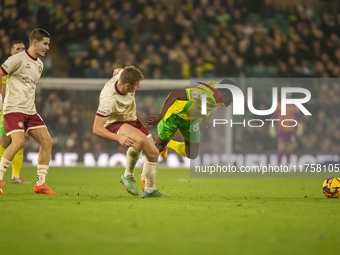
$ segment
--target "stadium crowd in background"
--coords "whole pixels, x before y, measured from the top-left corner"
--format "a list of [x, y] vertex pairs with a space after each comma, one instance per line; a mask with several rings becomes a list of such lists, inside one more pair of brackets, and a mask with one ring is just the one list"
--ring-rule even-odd
[[[10, 42], [14, 39], [26, 40], [27, 36], [35, 25], [48, 29], [53, 35], [52, 43], [57, 52], [42, 59], [45, 66], [44, 75], [55, 77], [111, 78], [113, 69], [129, 65], [134, 65], [140, 68], [147, 79], [188, 79], [192, 77], [238, 77], [242, 74], [246, 77], [307, 77], [340, 78], [340, 1], [319, 1], [319, 8], [313, 8], [312, 1], [292, 1], [283, 8], [276, 8], [272, 0], [243, 1], [227, 0], [187, 0], [177, 4], [166, 1], [143, 0], [133, 1], [71, 1], [61, 0], [33, 2], [34, 1], [0, 1], [0, 59], [2, 63], [9, 56]], [[86, 114], [81, 100], [76, 99], [65, 91], [45, 91], [37, 91], [37, 108], [42, 110], [42, 116], [51, 130], [56, 135], [55, 146], [61, 146], [64, 151], [80, 148], [84, 151], [88, 150], [89, 144], [95, 144], [98, 150], [109, 145], [102, 141], [93, 139], [81, 123], [73, 120], [81, 118]], [[340, 120], [333, 117], [339, 105], [339, 84], [324, 84], [313, 89], [317, 97], [314, 112], [321, 124], [315, 124], [307, 117], [303, 118], [305, 130], [302, 136], [298, 138], [298, 148], [340, 152]], [[239, 134], [237, 130], [234, 135], [234, 152], [243, 152], [256, 148], [260, 152], [264, 152], [271, 148], [275, 148], [275, 143], [264, 129], [246, 130]], [[159, 112], [161, 105], [151, 105], [147, 111]], [[145, 124], [145, 119], [149, 114], [139, 110], [140, 118]], [[320, 134], [326, 134], [326, 138], [321, 140]], [[256, 102], [265, 104], [268, 109], [269, 102]], [[75, 129], [84, 131], [74, 133]], [[208, 133], [205, 137], [214, 136]], [[264, 139], [270, 142], [264, 144]]]
[[[236, 77], [243, 71], [247, 76], [286, 77], [340, 77], [340, 52], [339, 45], [340, 17], [339, 13], [340, 5], [337, 1], [320, 1], [321, 8], [317, 10], [311, 8], [308, 1], [304, 0], [293, 2], [283, 9], [276, 9], [271, 0], [249, 1], [221, 0], [209, 1], [189, 0], [177, 5], [159, 1], [139, 0], [135, 2], [121, 1], [82, 1], [78, 8], [71, 7], [66, 1], [41, 1], [38, 5], [29, 1], [13, 1], [3, 1], [0, 11], [1, 63], [9, 56], [10, 43], [13, 38], [26, 38], [32, 25], [29, 21], [50, 30], [60, 51], [67, 56], [64, 75], [69, 77], [110, 78], [114, 68], [130, 65], [140, 66], [146, 77], [163, 79], [199, 77]], [[54, 77], [59, 75], [50, 73]]]

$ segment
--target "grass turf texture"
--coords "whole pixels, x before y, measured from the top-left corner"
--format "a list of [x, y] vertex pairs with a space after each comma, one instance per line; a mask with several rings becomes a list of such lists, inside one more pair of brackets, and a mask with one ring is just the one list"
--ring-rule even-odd
[[[10, 184], [10, 170], [5, 176], [3, 188], [5, 193], [0, 196], [0, 255], [25, 254], [139, 254], [317, 254], [334, 253], [334, 244], [339, 243], [340, 239], [337, 225], [340, 206], [338, 199], [327, 199], [322, 193], [321, 187], [323, 180], [319, 179], [189, 179], [189, 170], [177, 169], [158, 169], [158, 189], [172, 197], [147, 199], [131, 196], [119, 182], [123, 169], [85, 168], [56, 168], [52, 167], [47, 177], [47, 183], [58, 195], [48, 195], [34, 194], [32, 190], [34, 185], [18, 185]], [[36, 177], [35, 168], [24, 168], [21, 175], [33, 182]]]

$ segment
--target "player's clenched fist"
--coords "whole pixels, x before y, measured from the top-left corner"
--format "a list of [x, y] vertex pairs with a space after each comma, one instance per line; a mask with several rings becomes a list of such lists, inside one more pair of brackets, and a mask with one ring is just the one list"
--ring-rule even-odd
[[122, 68], [115, 68], [113, 72], [113, 77], [117, 75], [118, 74], [121, 69], [122, 71]]
[[130, 136], [126, 135], [122, 135], [121, 137], [120, 135], [119, 142], [122, 146], [131, 147], [135, 144], [134, 143]]

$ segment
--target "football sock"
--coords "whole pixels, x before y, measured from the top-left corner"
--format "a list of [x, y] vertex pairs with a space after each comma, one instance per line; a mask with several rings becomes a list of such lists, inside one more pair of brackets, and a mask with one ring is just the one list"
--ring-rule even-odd
[[1, 145], [0, 146], [0, 157], [1, 159], [6, 148]]
[[143, 172], [145, 176], [145, 191], [149, 192], [147, 193], [152, 193], [156, 188], [156, 182], [157, 170], [158, 162], [150, 162], [146, 159], [145, 159], [143, 167]]
[[127, 162], [124, 177], [126, 178], [130, 178], [134, 176], [134, 172], [135, 166], [140, 157], [141, 153], [141, 152], [136, 151], [133, 147], [130, 147], [127, 151]]
[[47, 165], [38, 165], [37, 168], [37, 183], [36, 181], [37, 186], [39, 186], [45, 183], [45, 179], [48, 172], [49, 166]]
[[12, 178], [16, 176], [20, 177], [20, 171], [22, 166], [23, 160], [23, 152], [24, 148], [21, 148], [16, 154], [13, 159], [12, 164]]
[[11, 162], [3, 157], [1, 158], [0, 167], [0, 180], [3, 180], [3, 177], [5, 173]]
[[168, 147], [174, 150], [179, 154], [185, 157], [187, 157], [187, 156], [185, 148], [185, 143], [183, 142], [179, 142], [171, 140], [170, 140], [168, 144]]

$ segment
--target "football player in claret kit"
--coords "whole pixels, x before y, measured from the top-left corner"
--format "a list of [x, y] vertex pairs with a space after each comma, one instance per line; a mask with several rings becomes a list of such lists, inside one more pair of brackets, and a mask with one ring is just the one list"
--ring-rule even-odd
[[52, 148], [53, 140], [50, 135], [44, 122], [36, 110], [35, 103], [35, 92], [37, 83], [41, 76], [43, 68], [43, 62], [37, 57], [44, 56], [49, 49], [50, 39], [50, 34], [42, 28], [35, 28], [29, 36], [30, 46], [28, 50], [14, 55], [10, 57], [2, 64], [0, 72], [0, 78], [8, 74], [7, 84], [1, 86], [1, 94], [5, 95], [3, 107], [3, 111], [4, 123], [6, 134], [11, 137], [12, 142], [7, 148], [4, 153], [0, 163], [0, 193], [3, 193], [2, 186], [3, 176], [17, 152], [23, 147], [25, 140], [24, 132], [27, 132], [32, 138], [38, 142], [40, 146], [38, 158], [37, 175], [37, 180], [33, 190], [35, 193], [52, 194], [56, 194], [45, 183], [45, 178], [48, 171]]
[[[194, 88], [190, 88], [170, 93], [164, 103], [160, 114], [149, 116], [146, 122], [147, 125], [154, 125], [159, 122], [157, 127], [158, 133], [158, 137], [156, 141], [156, 145], [160, 152], [163, 158], [167, 158], [168, 149], [171, 148], [181, 155], [193, 159], [197, 157], [199, 149], [200, 137], [200, 123], [203, 118], [209, 117], [210, 113], [222, 105], [229, 106], [233, 100], [231, 92], [227, 89], [215, 89], [216, 81], [210, 81], [212, 82], [202, 83]], [[207, 115], [201, 115], [201, 100], [203, 92], [207, 97]], [[178, 129], [179, 129], [185, 142], [178, 142], [171, 139]], [[225, 78], [220, 84], [230, 84], [235, 85], [233, 81]], [[141, 177], [141, 183], [143, 180], [142, 175]]]
[[128, 192], [135, 196], [139, 196], [134, 177], [135, 166], [142, 152], [145, 154], [146, 158], [144, 162], [143, 169], [145, 176], [145, 184], [142, 188], [143, 192], [142, 197], [167, 197], [167, 195], [161, 193], [156, 190], [156, 178], [159, 152], [155, 145], [150, 133], [144, 125], [137, 119], [135, 97], [135, 92], [140, 86], [140, 82], [144, 77], [141, 71], [133, 66], [128, 66], [123, 69], [119, 68], [114, 70], [113, 77], [105, 85], [100, 94], [99, 105], [96, 115], [93, 127], [93, 133], [108, 140], [118, 141], [122, 145], [128, 147], [127, 154], [127, 163], [125, 171], [121, 176], [120, 180]]
[[[296, 137], [302, 135], [303, 131], [303, 125], [301, 122], [301, 117], [299, 109], [294, 105], [290, 104], [286, 105], [286, 115], [281, 115], [281, 102], [279, 102], [276, 111], [272, 114], [271, 119], [278, 119], [277, 124], [276, 122], [277, 127], [270, 125], [269, 135], [273, 138], [277, 137], [277, 147], [278, 161], [278, 165], [282, 165], [282, 159], [285, 154], [286, 157], [286, 164], [292, 163], [290, 161], [290, 157], [297, 145]], [[298, 123], [296, 127], [291, 126], [293, 121], [287, 122], [285, 126], [280, 123], [285, 120], [294, 120]], [[290, 94], [287, 95], [289, 98]]]
[[[23, 147], [19, 149], [19, 150], [15, 155], [12, 162], [12, 174], [11, 183], [14, 184], [29, 184], [32, 183], [20, 177], [20, 173], [23, 161], [23, 152], [24, 148]], [[0, 160], [6, 148], [7, 148], [10, 143], [10, 137], [6, 134], [4, 125], [3, 120], [2, 108], [1, 106], [0, 117]], [[19, 40], [16, 40], [12, 42], [11, 47], [11, 55], [14, 55], [21, 52], [25, 50], [25, 46], [23, 42]], [[7, 75], [2, 78], [2, 85], [6, 85], [8, 77], [8, 75]], [[0, 104], [2, 105], [2, 98]], [[0, 95], [2, 97], [1, 94]]]

